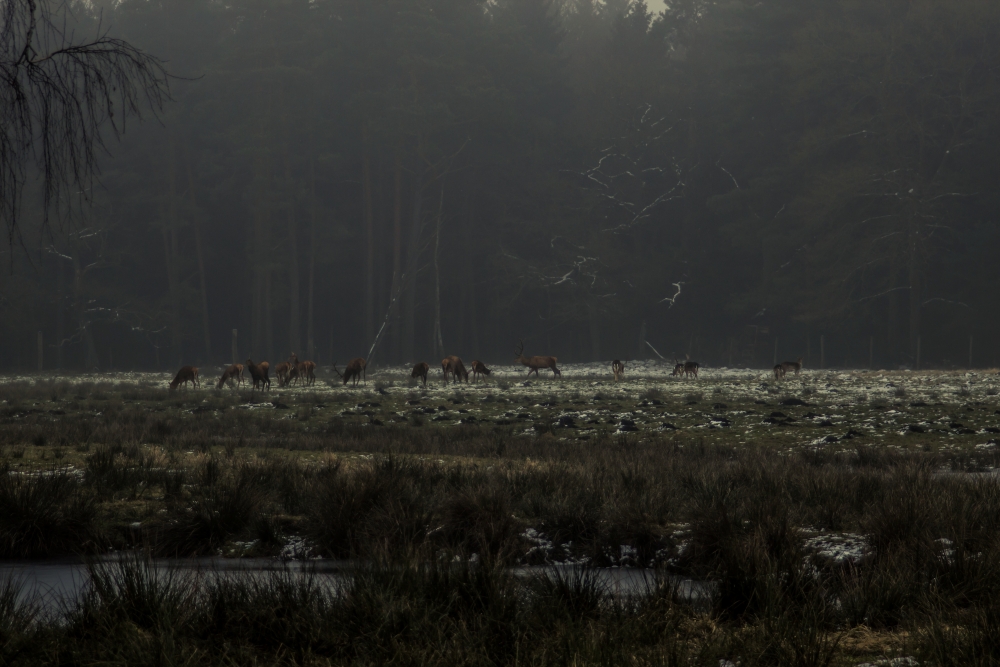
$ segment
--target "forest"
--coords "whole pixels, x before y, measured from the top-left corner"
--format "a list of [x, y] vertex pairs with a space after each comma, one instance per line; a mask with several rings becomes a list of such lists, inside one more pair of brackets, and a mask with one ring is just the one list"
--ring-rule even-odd
[[637, 0], [97, 0], [67, 3], [66, 19], [75, 35], [113, 35], [160, 59], [171, 80], [163, 110], [147, 111], [99, 156], [99, 178], [78, 199], [44, 202], [38, 179], [29, 180], [16, 220], [6, 217], [8, 238], [0, 280], [0, 369], [34, 370], [41, 336], [45, 370], [148, 370], [258, 358], [285, 358], [291, 351], [325, 365], [371, 352], [371, 367], [461, 354], [509, 364], [521, 339], [528, 354], [558, 355], [562, 361], [696, 357], [703, 365], [769, 367], [773, 357], [804, 357], [806, 367], [983, 367], [997, 364], [997, 262], [1000, 169], [1000, 4], [986, 0], [677, 0], [657, 14]]

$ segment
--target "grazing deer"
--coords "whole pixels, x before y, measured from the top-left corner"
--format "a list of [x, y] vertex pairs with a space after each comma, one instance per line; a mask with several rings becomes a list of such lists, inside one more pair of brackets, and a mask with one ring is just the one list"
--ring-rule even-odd
[[468, 383], [468, 373], [461, 359], [457, 356], [451, 355], [442, 360], [442, 365], [444, 381], [446, 384], [450, 372], [456, 384], [462, 380]]
[[420, 362], [415, 364], [411, 373], [411, 378], [422, 378], [424, 387], [427, 385], [427, 378], [429, 370], [429, 365], [425, 362]]
[[612, 363], [612, 370], [615, 382], [619, 382], [624, 373], [625, 368], [625, 364], [616, 358]]
[[185, 387], [191, 381], [192, 387], [196, 387], [200, 384], [198, 380], [199, 371], [197, 367], [189, 366], [183, 366], [178, 372], [169, 386], [171, 391], [176, 390], [179, 385], [184, 383]]
[[691, 361], [686, 361], [683, 368], [685, 377], [692, 375], [697, 379], [700, 366], [699, 362]]
[[266, 389], [270, 389], [269, 366], [268, 362], [264, 361], [259, 364], [255, 364], [249, 357], [246, 362], [246, 368], [250, 373], [253, 384], [252, 390], [260, 389], [262, 392]]
[[476, 382], [478, 377], [482, 374], [483, 380], [485, 382], [487, 377], [493, 372], [479, 360], [475, 360], [470, 364], [473, 371], [473, 382]]
[[785, 370], [782, 364], [777, 364], [779, 365], [774, 366], [773, 372], [774, 372], [775, 379], [780, 379], [784, 378], [785, 374]]
[[681, 376], [684, 371], [684, 363], [676, 362], [671, 376]]
[[794, 371], [794, 375], [799, 375], [801, 369], [803, 364], [803, 360], [801, 356], [794, 362], [787, 361], [780, 364], [783, 370], [782, 377], [789, 371]]
[[218, 382], [217, 389], [221, 389], [226, 382], [235, 380], [238, 386], [242, 384], [244, 380], [243, 374], [244, 366], [241, 364], [232, 364], [226, 368]]
[[552, 356], [534, 356], [529, 358], [522, 356], [524, 345], [521, 339], [519, 348], [515, 352], [515, 357], [516, 361], [529, 368], [528, 377], [534, 372], [538, 378], [538, 370], [541, 368], [551, 368], [555, 377], [561, 377], [561, 372], [556, 366], [557, 358]]
[[302, 376], [307, 385], [314, 385], [316, 380], [315, 375], [315, 370], [317, 366], [315, 362], [307, 360], [298, 364], [298, 372], [301, 378]]
[[290, 379], [289, 376], [291, 365], [289, 362], [280, 362], [275, 367], [275, 374], [280, 387], [287, 385]]
[[364, 358], [355, 358], [348, 362], [343, 374], [337, 369], [335, 361], [333, 366], [334, 370], [343, 380], [345, 386], [352, 378], [354, 381], [353, 386], [356, 386], [358, 380], [363, 378], [366, 383], [366, 362]]

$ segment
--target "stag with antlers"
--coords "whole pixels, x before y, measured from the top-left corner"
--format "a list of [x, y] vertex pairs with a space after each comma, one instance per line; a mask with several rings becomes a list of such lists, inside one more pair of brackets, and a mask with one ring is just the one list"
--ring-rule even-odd
[[345, 368], [344, 374], [339, 372], [335, 361], [333, 365], [334, 370], [343, 380], [345, 386], [349, 381], [353, 379], [353, 386], [356, 386], [359, 379], [363, 379], [366, 383], [366, 360], [363, 358], [355, 358], [350, 360]]
[[553, 356], [537, 356], [527, 357], [523, 356], [523, 352], [524, 344], [522, 339], [519, 347], [515, 352], [515, 360], [525, 366], [529, 368], [528, 377], [534, 372], [538, 378], [538, 370], [541, 368], [550, 368], [553, 372], [553, 377], [561, 377], [561, 371], [556, 367], [557, 358]]

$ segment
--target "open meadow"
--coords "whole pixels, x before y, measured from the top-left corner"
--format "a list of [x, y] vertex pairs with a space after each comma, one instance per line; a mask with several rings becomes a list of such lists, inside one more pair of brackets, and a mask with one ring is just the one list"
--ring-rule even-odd
[[[0, 557], [11, 563], [82, 557], [91, 583], [78, 597], [56, 604], [26, 593], [15, 575], [0, 593], [0, 661], [13, 664], [607, 664], [737, 665], [996, 665], [1000, 655], [993, 633], [1000, 624], [1000, 381], [995, 372], [803, 371], [778, 380], [765, 371], [702, 369], [698, 379], [671, 377], [665, 365], [631, 363], [622, 382], [613, 382], [607, 365], [566, 365], [563, 378], [525, 381], [524, 369], [497, 367], [487, 383], [445, 385], [434, 371], [426, 388], [410, 379], [408, 369], [382, 369], [354, 388], [323, 372], [313, 387], [215, 388], [215, 370], [202, 369], [202, 388], [167, 391], [167, 373], [6, 377], [0, 389]], [[337, 566], [336, 586], [303, 566], [212, 578], [163, 566], [198, 556]], [[609, 586], [608, 567], [632, 573], [643, 585]]]

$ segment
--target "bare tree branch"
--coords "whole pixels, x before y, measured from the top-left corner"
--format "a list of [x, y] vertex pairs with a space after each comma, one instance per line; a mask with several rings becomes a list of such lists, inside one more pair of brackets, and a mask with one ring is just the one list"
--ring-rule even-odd
[[1, 0], [0, 5], [0, 220], [5, 225], [10, 245], [20, 238], [18, 221], [23, 190], [30, 172], [35, 168], [43, 175], [44, 217], [43, 228], [47, 226], [52, 203], [68, 195], [86, 202], [98, 170], [97, 153], [107, 150], [103, 133], [108, 130], [116, 139], [124, 133], [128, 116], [141, 117], [144, 107], [158, 112], [169, 97], [167, 73], [159, 60], [124, 41], [109, 37], [98, 25], [95, 39], [78, 43], [69, 26], [74, 18], [67, 5], [59, 0]]

